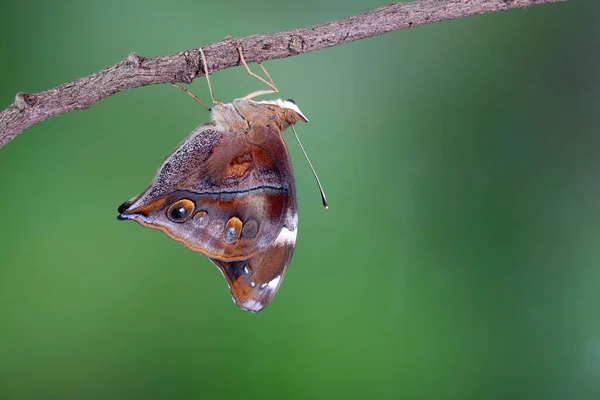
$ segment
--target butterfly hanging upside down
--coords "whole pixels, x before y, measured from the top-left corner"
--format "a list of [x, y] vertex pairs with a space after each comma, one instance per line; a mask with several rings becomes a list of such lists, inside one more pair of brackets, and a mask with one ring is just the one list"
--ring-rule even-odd
[[[277, 292], [292, 257], [297, 235], [298, 222], [294, 175], [290, 155], [282, 136], [283, 130], [299, 122], [308, 120], [292, 100], [252, 101], [255, 96], [278, 92], [266, 70], [259, 64], [269, 80], [268, 82], [250, 71], [239, 48], [240, 58], [248, 73], [270, 86], [272, 90], [257, 91], [226, 105], [214, 99], [204, 52], [200, 50], [214, 107], [210, 108], [212, 121], [199, 126], [164, 160], [150, 186], [139, 195], [121, 205], [118, 210], [120, 220], [133, 220], [144, 226], [161, 231], [190, 249], [206, 256], [221, 270], [228, 283], [235, 303], [245, 310], [257, 312], [266, 307]], [[208, 109], [202, 102], [192, 95], [199, 102]], [[322, 192], [324, 206], [326, 200]]]

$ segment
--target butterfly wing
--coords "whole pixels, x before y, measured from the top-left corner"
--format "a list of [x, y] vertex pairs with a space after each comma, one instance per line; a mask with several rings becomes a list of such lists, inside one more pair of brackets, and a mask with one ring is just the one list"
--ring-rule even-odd
[[[259, 169], [264, 176], [279, 175], [282, 183], [283, 190], [277, 198], [280, 202], [274, 208], [281, 211], [281, 221], [276, 230], [277, 234], [275, 240], [252, 256], [240, 261], [235, 261], [220, 259], [211, 259], [222, 271], [230, 287], [234, 300], [239, 307], [250, 311], [257, 312], [263, 309], [271, 300], [279, 288], [292, 257], [296, 241], [298, 220], [293, 169], [288, 149], [279, 131], [274, 126], [256, 126], [248, 137], [254, 147], [262, 150], [253, 156], [258, 161]], [[267, 159], [275, 162], [272, 165]], [[274, 204], [271, 200], [270, 207]]]
[[276, 293], [282, 281], [287, 268], [291, 260], [295, 244], [296, 232], [283, 228], [277, 241], [270, 247], [242, 261], [228, 261], [216, 259], [211, 259], [221, 270], [229, 285], [235, 303], [243, 309], [254, 312], [261, 311], [269, 303]]
[[279, 130], [275, 127], [254, 127], [250, 136], [216, 130], [210, 123], [195, 130], [162, 164], [153, 182], [143, 193], [119, 207], [120, 219], [132, 219], [145, 226], [160, 230], [195, 251], [206, 255], [220, 268], [230, 287], [235, 303], [242, 308], [256, 312], [264, 308], [276, 293], [291, 259], [297, 232], [297, 209], [293, 171], [289, 153]]

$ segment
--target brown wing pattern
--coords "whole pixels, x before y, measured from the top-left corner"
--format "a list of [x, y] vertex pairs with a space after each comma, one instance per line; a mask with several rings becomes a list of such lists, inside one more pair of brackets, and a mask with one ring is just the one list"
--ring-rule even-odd
[[215, 130], [211, 125], [202, 125], [164, 161], [150, 187], [139, 196], [124, 204], [120, 209], [120, 219], [132, 219], [147, 227], [160, 230], [195, 251], [204, 254], [220, 268], [230, 287], [235, 303], [242, 308], [255, 312], [264, 308], [276, 293], [292, 256], [297, 230], [297, 210], [293, 172], [289, 153], [278, 129], [272, 126], [255, 127], [246, 135]]

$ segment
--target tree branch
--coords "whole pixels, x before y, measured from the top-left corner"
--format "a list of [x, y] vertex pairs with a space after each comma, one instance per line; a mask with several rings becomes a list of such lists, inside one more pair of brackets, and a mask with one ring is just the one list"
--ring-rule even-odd
[[[222, 41], [203, 47], [210, 73], [241, 64], [236, 47], [242, 47], [247, 62], [259, 62], [272, 59], [285, 58], [399, 30], [431, 23], [516, 8], [524, 8], [539, 4], [552, 3], [567, 0], [419, 0], [409, 3], [396, 3], [355, 16], [310, 27], [263, 35], [254, 35], [237, 39], [229, 36]], [[93, 74], [37, 94], [17, 93], [14, 103], [0, 113], [0, 148], [29, 127], [57, 115], [80, 109], [87, 109], [100, 100], [124, 90], [149, 85], [173, 82], [191, 83], [195, 78], [203, 76], [204, 72], [198, 49], [192, 49], [180, 53], [152, 58], [145, 58], [133, 53], [121, 62]]]

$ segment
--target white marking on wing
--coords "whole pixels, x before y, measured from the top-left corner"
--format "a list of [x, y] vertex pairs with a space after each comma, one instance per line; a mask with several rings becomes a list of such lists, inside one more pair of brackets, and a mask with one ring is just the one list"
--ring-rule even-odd
[[289, 244], [293, 245], [295, 243], [297, 235], [297, 229], [291, 230], [285, 227], [283, 227], [277, 238], [275, 240], [273, 244], [275, 246], [280, 246], [284, 245]]
[[279, 275], [268, 283], [268, 287], [271, 291], [275, 291], [276, 290], [281, 279], [281, 276]]

